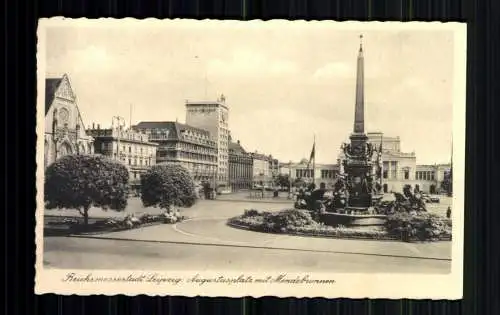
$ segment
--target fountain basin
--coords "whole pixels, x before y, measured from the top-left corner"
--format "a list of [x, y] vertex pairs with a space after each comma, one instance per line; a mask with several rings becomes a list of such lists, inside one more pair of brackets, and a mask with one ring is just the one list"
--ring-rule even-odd
[[324, 223], [325, 225], [334, 226], [342, 225], [347, 227], [354, 226], [384, 226], [387, 216], [378, 214], [347, 214], [339, 213], [328, 212], [320, 214], [320, 221]]

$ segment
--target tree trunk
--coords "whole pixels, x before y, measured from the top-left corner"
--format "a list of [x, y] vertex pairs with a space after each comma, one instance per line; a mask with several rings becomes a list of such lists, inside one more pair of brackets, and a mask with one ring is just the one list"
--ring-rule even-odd
[[83, 212], [84, 221], [84, 225], [87, 226], [88, 224], [88, 215], [89, 207], [84, 207]]

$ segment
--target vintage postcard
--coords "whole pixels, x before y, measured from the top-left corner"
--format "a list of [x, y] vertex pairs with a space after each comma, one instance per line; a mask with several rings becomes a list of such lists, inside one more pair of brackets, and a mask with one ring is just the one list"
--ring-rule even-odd
[[466, 26], [459, 23], [402, 23], [390, 22], [161, 20], [52, 18], [39, 20], [38, 39], [37, 168], [36, 293], [213, 296], [240, 297], [244, 296], [451, 299], [462, 299], [464, 198]]

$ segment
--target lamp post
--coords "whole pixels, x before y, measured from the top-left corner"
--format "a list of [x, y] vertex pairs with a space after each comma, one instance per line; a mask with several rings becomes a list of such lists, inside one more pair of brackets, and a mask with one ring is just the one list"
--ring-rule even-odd
[[291, 178], [292, 172], [291, 167], [292, 169], [292, 162], [290, 159], [289, 164], [289, 175], [288, 173], [289, 188], [288, 199], [291, 199], [292, 197], [292, 182]]
[[[113, 116], [112, 119], [112, 132], [114, 129], [114, 124], [116, 120], [118, 126], [117, 143], [117, 152], [116, 156], [119, 161], [120, 159], [120, 142], [121, 132], [121, 128], [125, 126], [125, 120], [123, 117], [119, 116]], [[113, 149], [112, 152], [114, 151]]]

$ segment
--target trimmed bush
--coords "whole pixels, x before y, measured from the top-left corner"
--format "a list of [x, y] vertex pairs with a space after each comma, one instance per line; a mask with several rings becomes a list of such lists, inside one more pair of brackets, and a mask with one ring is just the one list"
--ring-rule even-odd
[[88, 225], [88, 211], [92, 206], [101, 208], [104, 210], [111, 209], [117, 211], [122, 211], [126, 208], [129, 189], [128, 183], [129, 177], [128, 171], [124, 165], [120, 163], [102, 156], [88, 155], [69, 155], [63, 157], [56, 161], [47, 168], [45, 174], [45, 181], [44, 196], [46, 205], [46, 209], [63, 208], [78, 210], [84, 218], [84, 223]]
[[171, 206], [186, 207], [190, 207], [194, 205], [196, 200], [195, 184], [188, 170], [181, 166], [176, 164], [160, 164], [151, 167], [148, 171], [141, 176], [141, 199], [145, 207], [156, 206], [161, 208], [170, 210]]

